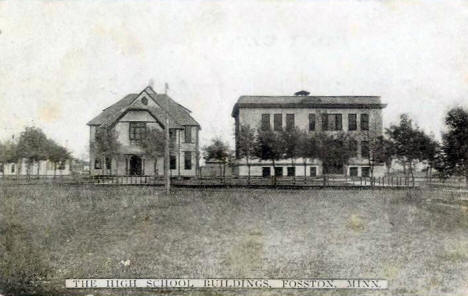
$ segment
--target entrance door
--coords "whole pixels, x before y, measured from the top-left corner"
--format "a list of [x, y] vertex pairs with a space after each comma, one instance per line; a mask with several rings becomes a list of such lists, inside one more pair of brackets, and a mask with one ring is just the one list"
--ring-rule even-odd
[[142, 161], [141, 157], [134, 155], [130, 157], [130, 169], [129, 171], [130, 175], [142, 175]]

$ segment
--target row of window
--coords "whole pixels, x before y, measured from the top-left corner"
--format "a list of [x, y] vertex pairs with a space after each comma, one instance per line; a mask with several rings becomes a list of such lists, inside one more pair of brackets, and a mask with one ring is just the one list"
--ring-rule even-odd
[[[369, 177], [370, 175], [370, 167], [361, 167], [361, 176], [364, 177]], [[262, 167], [262, 176], [265, 177], [271, 176], [271, 167]], [[350, 167], [349, 170], [350, 174], [349, 174], [351, 177], [356, 176], [358, 176], [358, 167]], [[274, 172], [275, 176], [283, 176], [283, 167], [275, 167]], [[296, 172], [295, 167], [287, 167], [287, 176], [295, 176]], [[312, 177], [316, 177], [317, 175], [317, 168], [315, 167], [310, 167], [310, 176]]]
[[[147, 123], [145, 122], [130, 122], [129, 127], [129, 139], [131, 144], [140, 144], [142, 141], [146, 136], [148, 128], [147, 127]], [[192, 127], [190, 126], [185, 126], [184, 137], [184, 142], [187, 143], [192, 143]], [[175, 142], [175, 132], [172, 130], [170, 130], [170, 139]]]
[[[65, 162], [63, 161], [61, 162], [59, 162], [56, 168], [56, 169], [61, 170], [65, 170]], [[48, 161], [46, 170], [50, 170], [54, 169], [53, 165], [55, 165], [51, 162], [49, 162]], [[16, 167], [16, 165], [15, 164], [11, 164], [10, 171], [11, 174], [15, 173]], [[4, 172], [4, 168], [3, 165], [0, 165], [0, 173], [2, 173]]]
[[[342, 114], [321, 114], [322, 131], [337, 131], [342, 130]], [[283, 128], [283, 116], [281, 113], [273, 114], [273, 129], [276, 131], [281, 131]], [[357, 114], [348, 114], [348, 131], [356, 131], [358, 126], [357, 121]], [[360, 130], [365, 131], [369, 130], [369, 114], [364, 113], [360, 115]], [[261, 121], [261, 129], [266, 130], [271, 129], [270, 122], [270, 114], [262, 114]], [[286, 114], [286, 128], [287, 130], [295, 127], [295, 114]], [[316, 113], [309, 113], [309, 131], [316, 131]]]
[[[96, 158], [94, 162], [94, 169], [102, 169], [102, 163], [101, 159], [97, 158]], [[111, 159], [107, 157], [105, 159], [105, 164], [106, 170], [111, 170], [112, 164]]]
[[[191, 170], [192, 168], [192, 152], [190, 151], [185, 151], [184, 154], [184, 170]], [[170, 168], [171, 170], [175, 170], [177, 167], [177, 159], [175, 155], [171, 155], [170, 158]]]
[[[262, 167], [262, 176], [265, 177], [271, 176], [271, 167]], [[294, 167], [287, 167], [287, 176], [295, 176], [296, 174], [296, 168]], [[283, 167], [276, 167], [275, 166], [274, 171], [275, 176], [283, 176]], [[314, 177], [317, 176], [317, 168], [315, 167], [310, 167], [310, 176]]]
[[[361, 176], [364, 177], [369, 177], [370, 175], [370, 167], [361, 167]], [[358, 176], [358, 167], [350, 167], [349, 170], [349, 175], [352, 177]]]
[[[192, 152], [190, 151], [185, 151], [184, 154], [184, 169], [187, 170], [191, 170], [192, 168]], [[176, 169], [177, 165], [177, 160], [175, 155], [170, 155], [170, 169], [172, 170]], [[111, 170], [112, 167], [112, 163], [110, 158], [107, 157], [105, 158], [106, 170]], [[102, 166], [101, 159], [95, 159], [94, 168], [97, 169], [102, 169]]]
[[[369, 158], [370, 154], [369, 146], [369, 142], [367, 141], [361, 141], [361, 157], [364, 158]], [[353, 139], [349, 141], [349, 149], [351, 152], [351, 157], [357, 157], [358, 153], [358, 141], [357, 141]]]

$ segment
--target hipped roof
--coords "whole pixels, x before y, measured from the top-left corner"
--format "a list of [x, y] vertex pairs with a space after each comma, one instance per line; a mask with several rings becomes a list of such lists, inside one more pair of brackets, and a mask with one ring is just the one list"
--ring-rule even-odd
[[[176, 102], [165, 94], [158, 94], [149, 86], [138, 94], [129, 94], [104, 110], [97, 116], [87, 123], [86, 125], [107, 127], [111, 126], [126, 113], [131, 110], [144, 110], [150, 113], [160, 124], [165, 125], [166, 111], [169, 115], [169, 128], [183, 128], [184, 125], [200, 126], [198, 122], [193, 119], [190, 114], [191, 111]], [[141, 93], [144, 93], [155, 101], [161, 108], [139, 105], [137, 108], [131, 105]]]

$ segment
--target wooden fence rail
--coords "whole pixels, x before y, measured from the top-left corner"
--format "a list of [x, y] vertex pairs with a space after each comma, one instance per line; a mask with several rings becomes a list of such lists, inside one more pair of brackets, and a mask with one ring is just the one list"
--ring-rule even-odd
[[[172, 184], [175, 186], [220, 186], [243, 186], [248, 187], [263, 186], [316, 187], [368, 187], [372, 188], [377, 187], [415, 187], [428, 183], [428, 179], [425, 178], [414, 180], [400, 176], [368, 177], [330, 176], [308, 177], [301, 176], [291, 177], [282, 176], [278, 177], [273, 176], [271, 177], [207, 177], [185, 178], [172, 178]], [[67, 184], [88, 184], [123, 185], [147, 185], [160, 186], [164, 185], [164, 176], [133, 176], [129, 175], [121, 176], [106, 175], [92, 176], [87, 175], [53, 176], [49, 175], [11, 176], [4, 176], [0, 175], [0, 184], [46, 184], [50, 183]]]

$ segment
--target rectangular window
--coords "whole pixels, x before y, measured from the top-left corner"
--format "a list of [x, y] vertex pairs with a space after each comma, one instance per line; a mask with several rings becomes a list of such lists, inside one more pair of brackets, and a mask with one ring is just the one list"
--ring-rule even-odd
[[354, 177], [358, 176], [358, 168], [356, 167], [350, 167], [349, 171], [349, 175], [352, 177]]
[[95, 159], [94, 165], [94, 169], [101, 169], [101, 160], [99, 159]]
[[295, 126], [295, 114], [286, 114], [286, 129], [289, 130], [293, 129]]
[[328, 129], [328, 116], [327, 114], [323, 114], [321, 115], [322, 127], [322, 131], [327, 131]]
[[105, 158], [106, 168], [107, 170], [111, 170], [112, 163], [110, 158], [108, 157]]
[[348, 129], [349, 131], [353, 131], [357, 130], [357, 114], [348, 114]]
[[64, 170], [65, 169], [66, 161], [60, 161], [59, 164], [58, 169], [60, 170]]
[[312, 177], [316, 177], [317, 175], [317, 168], [315, 167], [310, 167], [310, 176]]
[[190, 126], [185, 126], [185, 143], [192, 143], [192, 127]]
[[15, 164], [12, 164], [11, 167], [11, 173], [15, 173], [15, 168], [16, 168]]
[[369, 158], [369, 142], [367, 141], [362, 141], [361, 144], [361, 154], [362, 158]]
[[361, 176], [364, 177], [369, 177], [370, 175], [370, 167], [362, 167], [361, 170]]
[[191, 170], [192, 168], [192, 153], [191, 151], [188, 151], [184, 152], [184, 169], [187, 170]]
[[361, 117], [360, 120], [361, 120], [360, 123], [361, 130], [365, 131], [369, 130], [369, 115], [367, 114], [361, 114], [360, 117]]
[[274, 130], [277, 131], [281, 131], [282, 129], [282, 114], [274, 114]]
[[357, 157], [358, 155], [358, 144], [357, 140], [353, 139], [352, 138], [349, 142], [349, 146], [350, 154], [351, 157]]
[[315, 129], [316, 115], [314, 114], [309, 114], [309, 131], [315, 131]]
[[342, 130], [342, 114], [322, 114], [322, 130], [327, 131], [337, 131]]
[[177, 161], [176, 160], [176, 156], [174, 155], [170, 155], [170, 168], [171, 170], [175, 170], [176, 168]]
[[275, 176], [283, 176], [283, 167], [276, 167], [275, 170]]
[[342, 130], [342, 114], [334, 114], [335, 120], [335, 130]]
[[262, 114], [261, 121], [261, 129], [264, 130], [269, 130], [270, 128], [270, 114]]
[[295, 167], [288, 167], [287, 170], [287, 176], [295, 176]]
[[142, 140], [146, 137], [146, 123], [144, 122], [130, 122], [129, 129], [129, 135], [130, 143], [133, 144], [140, 144]]
[[176, 131], [174, 129], [170, 129], [169, 132], [169, 134], [170, 142], [174, 144], [175, 142], [176, 144]]
[[262, 167], [262, 175], [263, 177], [267, 177], [271, 176], [271, 168], [269, 167]]

